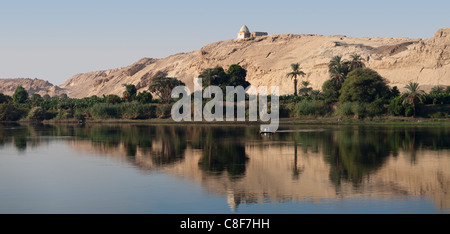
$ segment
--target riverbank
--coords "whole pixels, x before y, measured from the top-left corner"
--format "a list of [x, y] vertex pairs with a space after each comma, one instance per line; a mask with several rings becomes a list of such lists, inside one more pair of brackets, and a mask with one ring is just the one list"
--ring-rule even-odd
[[[423, 118], [401, 117], [377, 117], [370, 119], [340, 118], [342, 117], [326, 117], [316, 118], [312, 117], [308, 118], [280, 118], [279, 125], [349, 125], [450, 125], [450, 118]], [[142, 124], [183, 125], [259, 125], [265, 123], [258, 121], [254, 122], [246, 121], [245, 122], [239, 121], [235, 121], [231, 122], [227, 121], [214, 121], [210, 122], [206, 121], [185, 121], [177, 122], [169, 118], [167, 119], [162, 119], [157, 118], [153, 119], [140, 120], [124, 119], [89, 119], [82, 122], [86, 124]], [[77, 120], [73, 119], [74, 120], [45, 120], [41, 123], [48, 124], [77, 124], [81, 123]], [[17, 121], [20, 123], [30, 123], [30, 121]]]

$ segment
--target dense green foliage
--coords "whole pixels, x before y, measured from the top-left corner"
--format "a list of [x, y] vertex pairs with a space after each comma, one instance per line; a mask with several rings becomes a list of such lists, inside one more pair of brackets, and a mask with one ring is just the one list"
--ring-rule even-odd
[[202, 87], [205, 88], [208, 86], [219, 86], [222, 90], [224, 95], [226, 92], [226, 86], [232, 86], [234, 87], [241, 86], [246, 89], [250, 84], [246, 79], [247, 71], [238, 64], [231, 64], [228, 69], [226, 73], [223, 68], [219, 66], [214, 68], [208, 68], [203, 71], [199, 76], [199, 78], [202, 78]]
[[174, 77], [156, 77], [152, 79], [152, 82], [149, 88], [149, 91], [156, 94], [161, 100], [164, 103], [170, 103], [172, 100], [171, 95], [172, 91], [175, 87], [185, 85], [183, 82]]
[[332, 80], [328, 80], [324, 82], [322, 86], [322, 95], [324, 99], [327, 103], [337, 102], [339, 97], [339, 92], [338, 88], [334, 85]]
[[309, 100], [305, 99], [296, 104], [295, 108], [295, 112], [297, 116], [324, 116], [330, 113], [330, 108], [324, 101], [320, 100]]
[[122, 85], [127, 89], [123, 92], [123, 98], [129, 102], [135, 99], [136, 97], [137, 90], [135, 86], [136, 85], [130, 84], [126, 84]]
[[441, 86], [435, 86], [437, 87], [433, 87], [431, 91], [427, 94], [424, 94], [424, 104], [445, 104], [449, 105], [450, 103], [450, 86], [449, 86], [445, 89]]
[[127, 103], [114, 104], [102, 103], [95, 104], [90, 110], [92, 115], [97, 118], [104, 119], [147, 119], [155, 117], [155, 106], [151, 104], [142, 104], [135, 102]]
[[107, 95], [103, 98], [105, 98], [105, 102], [109, 104], [116, 104], [121, 102], [122, 101], [120, 97], [116, 95], [112, 94], [108, 94], [110, 95]]
[[3, 103], [12, 101], [12, 98], [10, 96], [2, 94], [1, 92], [0, 94], [0, 104]]
[[18, 108], [10, 102], [7, 102], [0, 104], [0, 121], [16, 121], [23, 117], [25, 111], [22, 109]]
[[144, 91], [137, 94], [136, 99], [139, 103], [144, 104], [148, 104], [152, 102], [153, 98], [153, 97], [151, 93], [146, 91]]
[[354, 101], [366, 103], [371, 103], [377, 99], [381, 99], [388, 100], [391, 94], [386, 82], [377, 72], [371, 69], [367, 68], [359, 68], [349, 73], [347, 78], [343, 84], [340, 93], [339, 101], [342, 102], [354, 102]]
[[13, 101], [15, 104], [19, 104], [24, 103], [27, 101], [28, 97], [28, 93], [22, 86], [18, 86], [15, 91], [13, 95]]
[[410, 104], [404, 105], [403, 102], [404, 98], [400, 96], [399, 96], [390, 100], [390, 102], [388, 108], [388, 112], [390, 115], [397, 116], [407, 116], [405, 117], [411, 116], [413, 112], [412, 107]]

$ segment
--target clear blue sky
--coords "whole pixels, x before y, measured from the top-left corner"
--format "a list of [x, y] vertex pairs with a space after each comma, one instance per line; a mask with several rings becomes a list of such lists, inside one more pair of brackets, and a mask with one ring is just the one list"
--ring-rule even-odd
[[374, 36], [424, 38], [431, 37], [439, 28], [450, 27], [450, 0], [440, 0], [416, 1], [397, 0], [359, 1], [349, 0], [333, 1], [329, 0], [299, 1], [272, 0], [268, 1], [229, 0], [219, 1], [212, 0], [196, 1], [152, 1], [130, 0], [126, 1], [104, 0], [52, 1], [48, 0], [34, 1], [0, 1], [0, 78], [12, 78], [23, 77], [44, 79], [58, 85], [77, 73], [81, 73], [126, 66], [144, 57], [162, 58], [175, 53], [193, 51], [213, 42], [235, 38], [237, 31], [245, 23], [251, 31], [266, 31], [270, 34], [297, 34], [346, 35], [352, 37], [370, 37]]

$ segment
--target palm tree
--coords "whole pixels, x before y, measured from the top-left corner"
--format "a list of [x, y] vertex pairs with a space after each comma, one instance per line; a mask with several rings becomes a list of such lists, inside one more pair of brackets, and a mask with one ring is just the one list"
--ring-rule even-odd
[[291, 66], [292, 72], [288, 73], [287, 75], [288, 79], [289, 77], [294, 80], [294, 95], [297, 96], [297, 77], [299, 76], [303, 76], [307, 75], [302, 71], [299, 69], [301, 69], [299, 63], [294, 63], [296, 64], [291, 64]]
[[331, 71], [333, 67], [340, 66], [342, 67], [346, 65], [346, 63], [343, 59], [342, 61], [342, 56], [334, 56], [330, 61], [328, 67], [329, 65], [329, 71]]
[[351, 59], [348, 63], [349, 69], [349, 71], [352, 71], [358, 68], [364, 68], [365, 66], [363, 60], [360, 55], [356, 54], [352, 54], [354, 55], [351, 55]]
[[308, 81], [304, 81], [300, 82], [302, 83], [301, 87], [298, 92], [300, 93], [298, 94], [306, 95], [310, 94], [310, 93], [312, 90], [312, 88], [307, 86], [311, 85], [310, 84], [310, 82]]
[[344, 66], [346, 65], [336, 65], [329, 70], [330, 74], [330, 75], [335, 86], [339, 89], [341, 88], [342, 84], [346, 78], [347, 72], [347, 68]]
[[419, 89], [420, 85], [418, 83], [414, 82], [410, 82], [409, 84], [404, 87], [408, 90], [401, 96], [404, 98], [403, 103], [403, 105], [407, 104], [411, 104], [413, 108], [413, 117], [415, 117], [416, 111], [416, 102], [417, 100], [422, 103], [423, 101], [425, 92], [424, 91]]
[[348, 73], [349, 68], [348, 66], [349, 62], [342, 60], [342, 56], [334, 56], [330, 61], [329, 66], [328, 64], [330, 76], [332, 79], [335, 85], [339, 90]]
[[[209, 87], [210, 85], [211, 87], [211, 83], [216, 77], [216, 73], [215, 75], [214, 69], [210, 68], [208, 68], [199, 76], [202, 78], [204, 78], [207, 83]], [[203, 84], [203, 88], [205, 88], [206, 84], [204, 81]], [[210, 91], [208, 94], [211, 95]]]

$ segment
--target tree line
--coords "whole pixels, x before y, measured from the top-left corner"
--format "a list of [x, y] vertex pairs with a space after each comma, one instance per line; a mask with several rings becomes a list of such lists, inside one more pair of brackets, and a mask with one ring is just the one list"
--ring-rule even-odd
[[[450, 93], [450, 87], [435, 86], [429, 93], [424, 92], [417, 83], [412, 82], [406, 86], [402, 94], [396, 86], [391, 88], [387, 85], [387, 81], [375, 71], [366, 67], [361, 56], [354, 54], [347, 61], [340, 56], [333, 57], [328, 64], [329, 79], [323, 83], [321, 90], [315, 90], [310, 87], [310, 82], [302, 79], [306, 74], [297, 63], [291, 65], [291, 71], [285, 75], [294, 81], [294, 94], [280, 96], [280, 117], [333, 116], [362, 118], [386, 115], [395, 116], [449, 117]], [[83, 121], [87, 119], [139, 119], [166, 118], [170, 117], [171, 106], [176, 100], [171, 97], [172, 89], [184, 83], [175, 77], [153, 77], [146, 91], [139, 92], [134, 84], [123, 84], [124, 91], [121, 96], [113, 94], [87, 97], [78, 99], [68, 97], [65, 93], [59, 96], [51, 97], [47, 94], [42, 97], [38, 94], [29, 94], [23, 87], [18, 86], [12, 96], [5, 95], [0, 93], [0, 121], [6, 121], [29, 120], [33, 121], [52, 120], [72, 120]], [[233, 64], [227, 70], [219, 66], [203, 70], [199, 77], [203, 79], [202, 88], [212, 85], [218, 86], [225, 92], [226, 86], [240, 86], [247, 87], [251, 84], [246, 80], [247, 72], [241, 65]]]
[[[371, 117], [384, 115], [399, 116], [445, 117], [449, 117], [450, 93], [450, 87], [436, 86], [428, 93], [422, 90], [419, 83], [411, 82], [404, 87], [404, 91], [402, 94], [396, 86], [390, 88], [387, 81], [374, 70], [366, 67], [361, 55], [353, 54], [348, 61], [341, 56], [336, 56], [331, 59], [328, 65], [329, 79], [323, 83], [322, 90], [304, 89], [310, 82], [302, 81], [302, 89], [307, 91], [297, 93], [297, 87], [298, 79], [307, 75], [301, 69], [299, 63], [291, 64], [291, 71], [285, 75], [292, 79], [294, 84], [294, 94], [284, 97], [282, 107], [286, 108], [285, 113], [291, 116], [323, 116], [336, 114], [340, 116], [352, 116], [358, 118]], [[333, 106], [337, 107], [337, 111], [333, 111]]]

